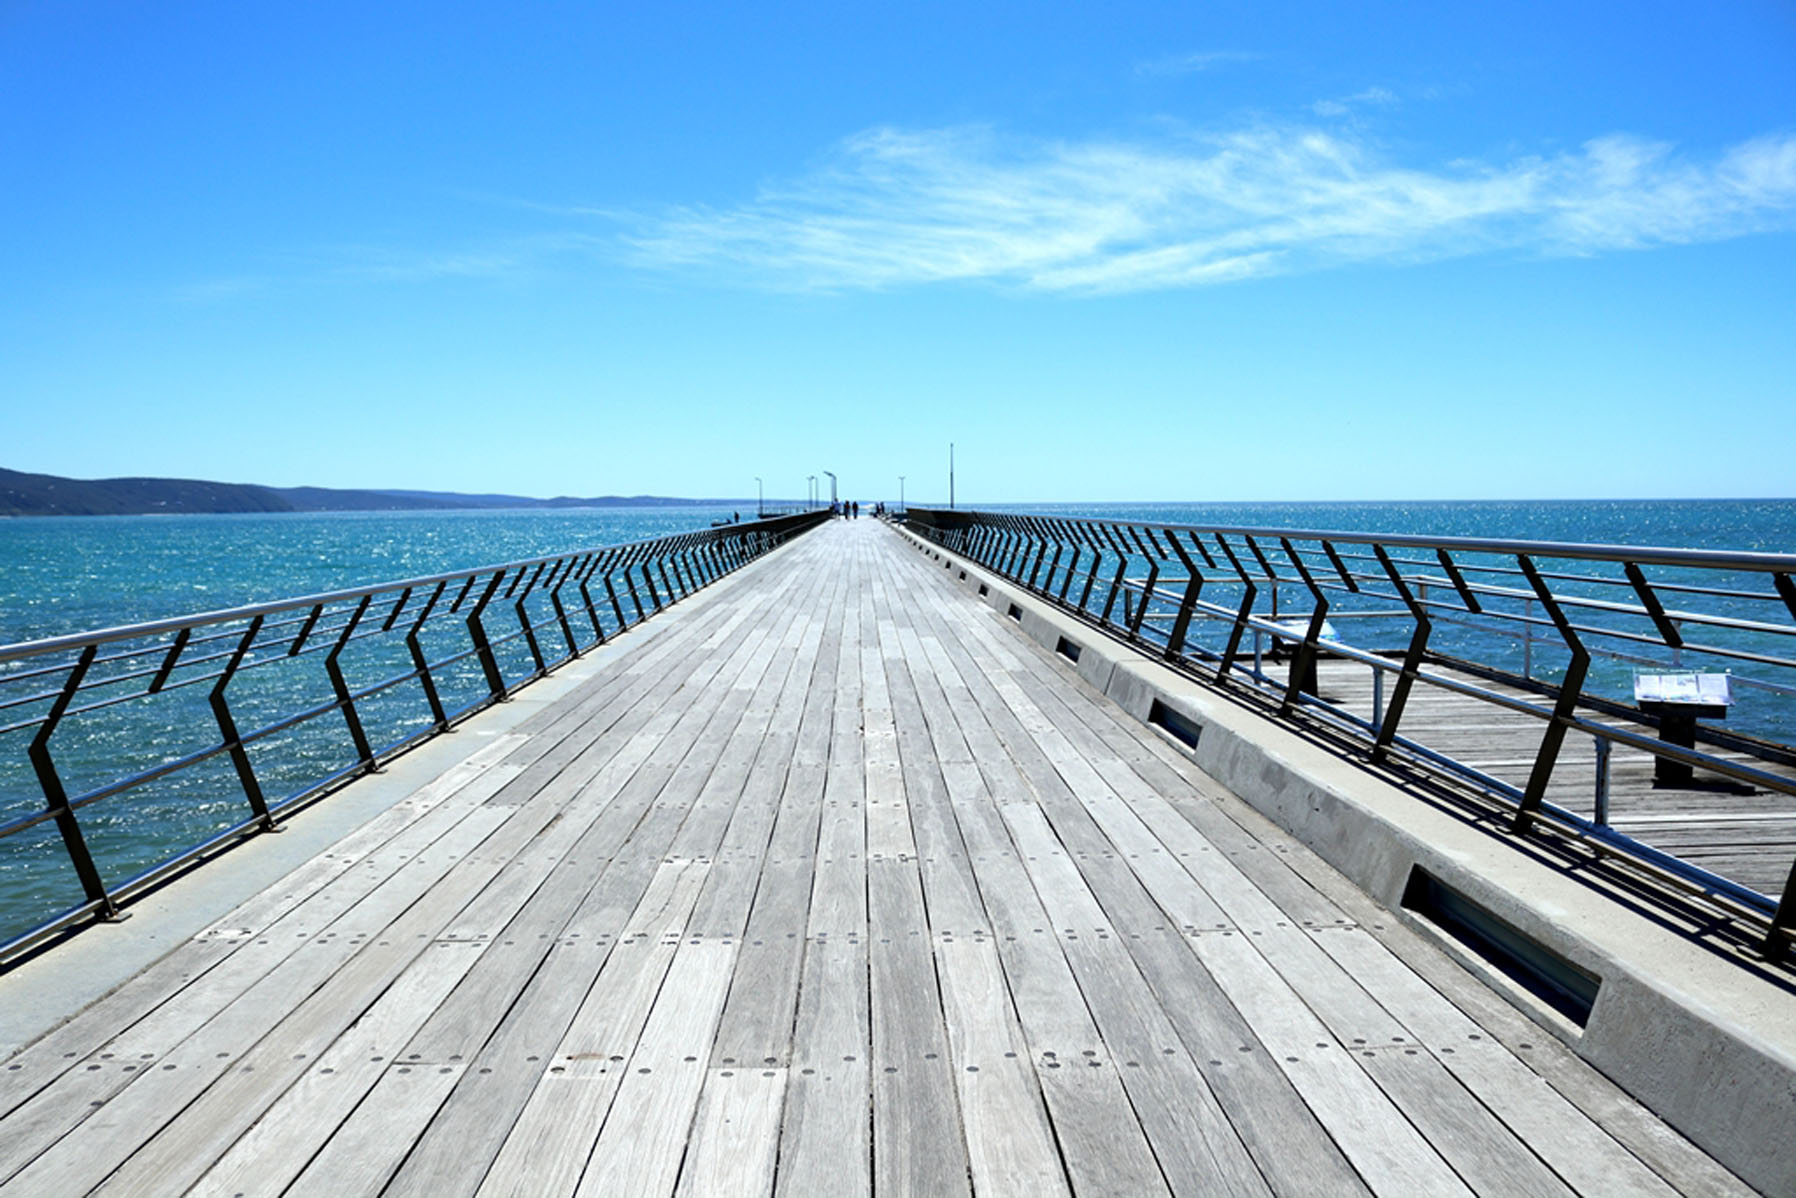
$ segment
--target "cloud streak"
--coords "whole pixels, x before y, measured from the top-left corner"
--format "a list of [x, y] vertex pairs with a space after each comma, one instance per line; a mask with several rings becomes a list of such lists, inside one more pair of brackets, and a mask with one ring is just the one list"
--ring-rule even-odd
[[1742, 143], [1704, 160], [1685, 156], [1669, 145], [1620, 134], [1598, 138], [1573, 151], [1494, 164], [1463, 161], [1425, 168], [1394, 163], [1356, 136], [1310, 128], [1263, 126], [1221, 135], [1142, 141], [1025, 142], [977, 128], [934, 130], [874, 129], [850, 138], [807, 174], [766, 186], [751, 200], [732, 207], [679, 207], [626, 224], [623, 242], [627, 258], [646, 269], [701, 271], [749, 286], [793, 290], [881, 289], [950, 281], [980, 281], [1044, 292], [1109, 293], [1197, 286], [1374, 261], [1421, 261], [1501, 251], [1578, 255], [1714, 240], [1796, 226], [1796, 135], [1772, 135]]
[[1233, 50], [1195, 52], [1171, 56], [1141, 63], [1136, 66], [1136, 74], [1150, 76], [1175, 76], [1203, 72], [1218, 66], [1259, 61], [1266, 56], [1258, 52]]
[[1396, 95], [1383, 87], [1373, 86], [1353, 95], [1330, 100], [1318, 101], [1310, 106], [1317, 115], [1327, 117], [1338, 117], [1350, 114], [1357, 108], [1368, 106], [1385, 107], [1395, 106], [1399, 101]]

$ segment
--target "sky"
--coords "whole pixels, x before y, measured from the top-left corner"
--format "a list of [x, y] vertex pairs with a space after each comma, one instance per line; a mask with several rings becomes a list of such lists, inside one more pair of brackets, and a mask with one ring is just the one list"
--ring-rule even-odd
[[0, 467], [85, 478], [154, 475], [293, 485], [587, 495], [802, 495], [828, 469], [854, 498], [944, 500], [952, 443], [959, 503], [1036, 502], [1796, 496], [1796, 6], [1786, 2], [1442, 5], [1343, 2], [807, 4], [154, 3], [0, 2]]

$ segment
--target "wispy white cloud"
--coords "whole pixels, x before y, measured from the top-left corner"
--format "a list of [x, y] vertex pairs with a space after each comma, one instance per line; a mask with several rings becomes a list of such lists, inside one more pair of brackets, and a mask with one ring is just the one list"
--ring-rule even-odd
[[1326, 117], [1338, 117], [1347, 115], [1359, 108], [1368, 107], [1386, 108], [1395, 106], [1399, 101], [1396, 95], [1383, 87], [1373, 86], [1352, 95], [1333, 99], [1317, 101], [1311, 107], [1315, 114]]
[[1135, 68], [1137, 74], [1152, 76], [1171, 76], [1198, 73], [1218, 66], [1257, 61], [1266, 57], [1259, 52], [1235, 50], [1214, 50], [1187, 53], [1141, 62]]
[[1796, 226], [1796, 135], [1768, 135], [1700, 160], [1667, 145], [1621, 134], [1598, 138], [1571, 152], [1499, 163], [1398, 164], [1355, 136], [1310, 128], [1261, 126], [1220, 135], [1141, 141], [1025, 142], [977, 128], [934, 130], [875, 129], [850, 138], [814, 169], [732, 207], [681, 207], [629, 224], [623, 240], [628, 258], [647, 268], [697, 269], [747, 285], [788, 289], [883, 288], [951, 280], [976, 280], [1056, 292], [1113, 292], [1193, 286], [1364, 261], [1433, 259], [1500, 250], [1573, 255], [1724, 238]]

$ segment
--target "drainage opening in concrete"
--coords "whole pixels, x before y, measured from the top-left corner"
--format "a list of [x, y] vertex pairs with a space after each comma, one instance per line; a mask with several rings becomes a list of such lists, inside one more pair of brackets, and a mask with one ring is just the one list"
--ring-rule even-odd
[[1059, 637], [1055, 652], [1072, 662], [1077, 663], [1081, 655], [1082, 647], [1065, 637]]
[[958, 572], [958, 580], [962, 580], [964, 581], [967, 577], [967, 572], [963, 569]]
[[1150, 709], [1147, 723], [1161, 728], [1174, 738], [1193, 750], [1197, 747], [1203, 726], [1155, 698]]
[[978, 588], [978, 593], [981, 597], [986, 596], [989, 592], [989, 587], [985, 584], [981, 583]]
[[1401, 905], [1432, 923], [1536, 997], [1581, 1028], [1586, 1026], [1602, 980], [1416, 866], [1412, 870]]
[[1008, 606], [1007, 615], [1011, 618], [1020, 621], [1022, 616], [1022, 608], [1018, 605], [1012, 604]]

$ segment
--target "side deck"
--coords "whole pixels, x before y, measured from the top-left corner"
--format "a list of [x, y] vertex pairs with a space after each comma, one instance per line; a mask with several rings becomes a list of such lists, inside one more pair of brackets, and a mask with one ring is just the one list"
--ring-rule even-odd
[[0, 1175], [7, 1193], [428, 1194], [1058, 1193], [1719, 1194], [1751, 1192], [1533, 1022], [1196, 769], [1178, 746], [1130, 718], [874, 520], [829, 524], [695, 596], [682, 620], [629, 633], [629, 647], [581, 688], [463, 760], [0, 1066]]
[[[1650, 753], [1623, 745], [1614, 748], [1600, 768], [1598, 743], [1589, 736], [1571, 736], [1560, 751], [1546, 799], [1586, 819], [1596, 819], [1599, 790], [1603, 794], [1608, 827], [1754, 889], [1774, 900], [1782, 893], [1796, 855], [1796, 797], [1740, 784], [1699, 770], [1688, 785], [1665, 784], [1655, 779], [1655, 760]], [[1405, 723], [1406, 735], [1457, 762], [1520, 787], [1525, 782], [1544, 731], [1541, 721], [1477, 700], [1423, 685], [1413, 692]], [[1356, 663], [1331, 658], [1317, 664], [1321, 696], [1370, 722], [1376, 710], [1370, 670]], [[1517, 700], [1539, 702], [1539, 695], [1445, 667], [1435, 667], [1433, 672], [1477, 685]], [[1710, 748], [1716, 757], [1786, 777], [1796, 776], [1796, 769], [1739, 752]], [[1652, 737], [1656, 729], [1613, 717], [1595, 718], [1596, 722]], [[1286, 666], [1270, 667], [1268, 675], [1283, 680]]]

